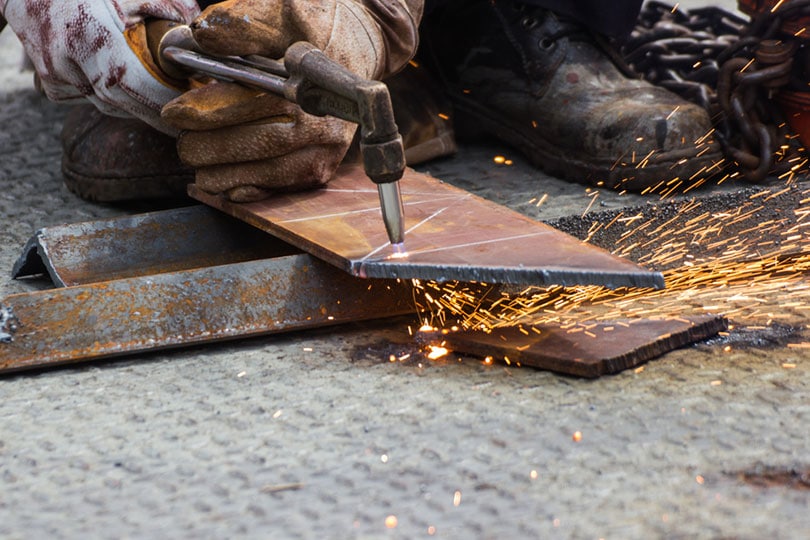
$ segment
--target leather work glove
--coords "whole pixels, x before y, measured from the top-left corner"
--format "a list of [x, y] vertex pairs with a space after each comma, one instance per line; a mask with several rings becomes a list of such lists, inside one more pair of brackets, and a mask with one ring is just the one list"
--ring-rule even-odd
[[51, 100], [61, 102], [87, 99], [105, 114], [121, 117], [136, 117], [165, 132], [175, 133], [160, 120], [160, 109], [181, 92], [162, 78], [147, 49], [143, 21], [149, 17], [188, 23], [200, 12], [195, 0], [53, 0], [0, 0], [0, 12], [21, 41], [37, 73], [42, 89]]
[[[331, 178], [349, 148], [357, 126], [336, 118], [312, 116], [280, 97], [226, 83], [214, 83], [188, 92], [163, 107], [164, 121], [183, 131], [178, 140], [179, 155], [186, 164], [196, 168], [196, 185], [207, 192], [219, 193], [236, 202], [260, 200], [275, 192], [305, 189], [323, 185]], [[194, 37], [204, 52], [216, 55], [258, 55], [280, 59], [292, 43], [309, 41], [331, 58], [364, 78], [378, 79], [401, 68], [414, 54], [418, 40], [417, 28], [422, 12], [423, 0], [230, 0], [209, 6], [191, 25]]]

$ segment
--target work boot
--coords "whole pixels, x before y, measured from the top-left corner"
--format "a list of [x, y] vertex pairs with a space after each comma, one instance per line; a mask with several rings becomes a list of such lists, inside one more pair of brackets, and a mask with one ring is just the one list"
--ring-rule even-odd
[[718, 147], [707, 137], [712, 125], [705, 111], [666, 90], [629, 76], [620, 69], [621, 63], [599, 39], [580, 25], [544, 9], [509, 0], [451, 0], [423, 20], [422, 53], [451, 96], [455, 108], [457, 136], [461, 137], [471, 129], [482, 130], [519, 149], [536, 166], [566, 179], [619, 189], [662, 191], [709, 175], [705, 172], [722, 159]]
[[66, 115], [61, 136], [63, 150], [62, 169], [65, 184], [71, 192], [86, 200], [102, 202], [118, 202], [136, 200], [181, 198], [186, 196], [186, 185], [194, 182], [194, 170], [182, 164], [177, 154], [175, 139], [156, 130], [140, 120], [111, 117], [101, 113], [93, 105], [77, 105]]

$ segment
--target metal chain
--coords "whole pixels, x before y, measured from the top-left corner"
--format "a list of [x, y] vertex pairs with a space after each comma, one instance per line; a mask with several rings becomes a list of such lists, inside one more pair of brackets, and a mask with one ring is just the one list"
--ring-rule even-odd
[[789, 154], [797, 154], [800, 146], [789, 132], [783, 114], [773, 100], [776, 90], [799, 84], [797, 89], [807, 90], [807, 84], [793, 68], [797, 56], [807, 57], [802, 39], [782, 33], [784, 22], [810, 15], [810, 0], [787, 0], [774, 13], [766, 12], [750, 21], [721, 8], [709, 7], [690, 10], [678, 9], [663, 2], [653, 1], [645, 4], [635, 30], [621, 46], [621, 51], [627, 63], [650, 82], [664, 87], [705, 108], [713, 120], [716, 130], [715, 134], [727, 158], [738, 164], [743, 177], [752, 182], [762, 181], [770, 174], [779, 174], [790, 168]]

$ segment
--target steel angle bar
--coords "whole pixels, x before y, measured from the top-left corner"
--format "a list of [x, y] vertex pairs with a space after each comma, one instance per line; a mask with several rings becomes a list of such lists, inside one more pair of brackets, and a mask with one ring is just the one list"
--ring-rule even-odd
[[356, 276], [388, 278], [413, 278], [447, 281], [453, 280], [526, 285], [599, 285], [614, 288], [626, 286], [664, 288], [663, 276], [503, 207], [407, 168], [401, 183], [405, 212], [405, 258], [393, 250], [382, 227], [377, 193], [359, 165], [349, 165], [341, 168], [325, 189], [279, 195], [256, 203], [236, 204], [189, 186], [191, 196], [284, 240]]
[[299, 254], [197, 269], [143, 276], [12, 295], [2, 301], [4, 339], [0, 344], [0, 373], [163, 349], [399, 315], [414, 311], [411, 285], [391, 280], [357, 279], [305, 254]]
[[13, 277], [18, 278], [47, 273], [56, 286], [68, 286], [129, 277], [212, 266], [298, 253], [298, 249], [222, 213], [202, 205], [193, 206], [118, 218], [49, 227], [38, 230], [26, 245], [12, 272]]

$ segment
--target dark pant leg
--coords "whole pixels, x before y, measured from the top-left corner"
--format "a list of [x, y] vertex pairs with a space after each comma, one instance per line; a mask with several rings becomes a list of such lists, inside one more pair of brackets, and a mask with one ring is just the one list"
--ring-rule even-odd
[[[629, 33], [634, 26], [642, 4], [643, 0], [522, 0], [524, 3], [543, 7], [557, 13], [569, 16], [593, 30], [600, 33], [611, 36], [619, 36]], [[448, 0], [426, 0], [426, 12], [428, 13], [434, 8], [446, 3]], [[468, 0], [472, 1], [490, 1], [488, 0]]]
[[593, 30], [606, 35], [617, 36], [627, 34], [633, 29], [642, 4], [642, 0], [522, 0], [527, 4], [537, 5], [558, 13], [570, 16]]

